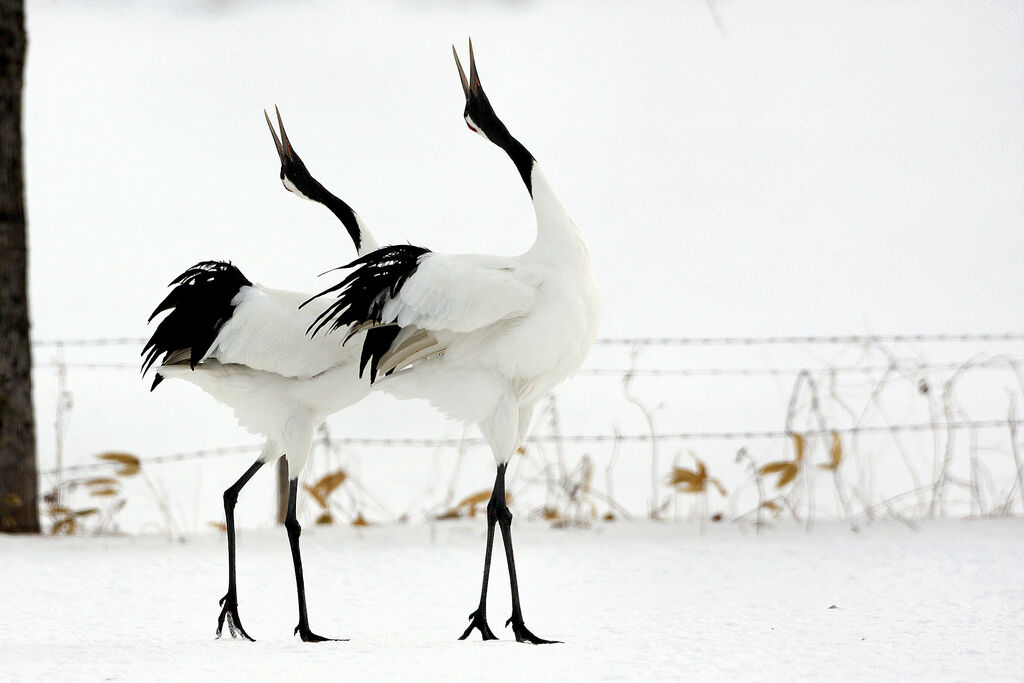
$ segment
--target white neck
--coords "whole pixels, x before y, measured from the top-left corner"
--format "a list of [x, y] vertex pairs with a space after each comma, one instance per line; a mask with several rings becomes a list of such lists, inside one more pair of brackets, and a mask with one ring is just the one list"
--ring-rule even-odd
[[359, 215], [353, 211], [357, 225], [359, 229], [360, 246], [357, 250], [357, 256], [361, 257], [379, 249], [378, 243]]
[[537, 235], [533, 246], [524, 254], [524, 258], [550, 263], [567, 262], [576, 263], [589, 261], [589, 254], [583, 240], [582, 234], [564, 208], [536, 161], [534, 161], [531, 172], [531, 191], [537, 225]]
[[[346, 204], [340, 202], [344, 208], [339, 208], [336, 204], [328, 203], [321, 199], [315, 199], [306, 195], [285, 175], [281, 180], [285, 188], [299, 197], [308, 201], [322, 204], [330, 209], [344, 221], [344, 217], [336, 212], [340, 211], [351, 212], [357, 226], [360, 246], [357, 250], [357, 256], [361, 257], [379, 249], [379, 245], [359, 215]], [[334, 200], [339, 201], [328, 193]]]

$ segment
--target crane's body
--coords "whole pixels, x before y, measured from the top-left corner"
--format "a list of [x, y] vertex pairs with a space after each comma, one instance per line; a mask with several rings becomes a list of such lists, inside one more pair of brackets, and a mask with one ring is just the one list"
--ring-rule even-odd
[[[369, 393], [369, 380], [360, 377], [358, 344], [341, 345], [340, 335], [310, 339], [306, 331], [325, 306], [319, 303], [299, 308], [309, 295], [268, 288], [252, 282], [228, 262], [206, 261], [189, 268], [170, 284], [174, 287], [150, 318], [166, 313], [143, 350], [143, 372], [156, 365], [153, 390], [167, 377], [191, 382], [233, 410], [240, 425], [267, 440], [257, 460], [224, 494], [229, 560], [229, 588], [222, 601], [216, 634], [220, 637], [225, 620], [231, 634], [253, 640], [243, 628], [238, 613], [235, 562], [234, 507], [240, 490], [264, 464], [286, 456], [290, 484], [286, 523], [297, 583], [299, 623], [295, 630], [304, 641], [328, 641], [309, 629], [299, 546], [300, 527], [295, 512], [299, 476], [308, 460], [316, 428], [331, 414], [357, 402]], [[281, 139], [267, 117], [281, 163], [280, 179], [285, 188], [304, 198], [324, 204], [342, 221], [360, 255], [375, 251], [378, 245], [357, 214], [344, 202], [328, 192], [311, 175], [292, 148], [278, 113]]]
[[315, 429], [330, 415], [357, 402], [369, 393], [369, 382], [358, 377], [358, 345], [341, 345], [336, 337], [324, 336], [309, 340], [305, 331], [315, 317], [313, 309], [297, 307], [310, 295], [253, 285], [242, 286], [232, 300], [236, 302], [233, 312], [220, 329], [209, 349], [193, 368], [185, 354], [173, 355], [156, 369], [159, 377], [180, 379], [195, 385], [232, 409], [239, 425], [275, 445], [269, 454], [260, 454], [263, 459], [275, 459], [286, 453], [290, 479], [297, 477], [304, 468]]
[[469, 128], [504, 150], [516, 166], [533, 202], [538, 232], [533, 246], [520, 256], [447, 255], [408, 245], [387, 247], [355, 260], [347, 277], [318, 296], [337, 293], [335, 301], [320, 313], [312, 330], [366, 330], [360, 364], [368, 363], [373, 386], [400, 398], [423, 398], [452, 418], [478, 425], [499, 467], [488, 508], [488, 535], [481, 600], [462, 639], [477, 627], [485, 639], [495, 638], [486, 621], [486, 596], [494, 526], [500, 524], [510, 575], [514, 611], [509, 621], [519, 642], [551, 643], [531, 633], [523, 623], [511, 542], [511, 515], [505, 502], [504, 481], [507, 463], [526, 437], [535, 405], [582, 365], [597, 333], [601, 303], [583, 236], [564, 208], [531, 154], [510, 133], [494, 112], [481, 87], [470, 42], [470, 77], [468, 81], [455, 54], [466, 99], [464, 117]]

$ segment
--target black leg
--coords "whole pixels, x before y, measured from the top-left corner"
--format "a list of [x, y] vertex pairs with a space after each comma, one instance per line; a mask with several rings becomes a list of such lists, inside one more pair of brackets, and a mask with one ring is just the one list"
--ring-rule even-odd
[[[480, 630], [483, 640], [497, 640], [486, 621], [486, 602], [495, 526], [498, 519], [496, 497], [498, 490], [498, 479], [503, 479], [503, 465], [499, 471], [492, 494], [487, 507], [487, 537], [482, 585], [480, 601], [477, 609], [469, 615], [470, 624], [459, 639], [465, 640], [475, 628]], [[502, 506], [504, 504], [503, 480], [502, 482]]]
[[299, 634], [302, 640], [306, 642], [320, 642], [334, 640], [317, 635], [310, 630], [308, 622], [303, 574], [299, 546], [299, 540], [301, 529], [296, 517], [296, 503], [298, 478], [290, 480], [289, 491], [288, 508], [285, 524], [288, 534], [295, 574], [298, 598], [299, 616], [299, 622], [295, 629], [294, 633]]
[[506, 627], [511, 624], [517, 641], [538, 644], [548, 644], [560, 642], [542, 639], [536, 636], [526, 628], [523, 620], [513, 553], [511, 530], [512, 515], [505, 502], [504, 479], [506, 464], [498, 466], [498, 474], [492, 498], [498, 502], [497, 515], [497, 521], [502, 534], [503, 541], [509, 573], [512, 602], [512, 615], [506, 623]]
[[250, 641], [255, 640], [243, 629], [238, 612], [236, 586], [235, 533], [233, 512], [239, 492], [252, 477], [264, 464], [264, 460], [257, 460], [232, 486], [225, 490], [223, 495], [225, 512], [225, 521], [228, 543], [229, 585], [227, 594], [219, 601], [222, 608], [218, 621], [216, 636], [220, 637], [226, 619], [231, 636], [236, 638], [236, 632]]

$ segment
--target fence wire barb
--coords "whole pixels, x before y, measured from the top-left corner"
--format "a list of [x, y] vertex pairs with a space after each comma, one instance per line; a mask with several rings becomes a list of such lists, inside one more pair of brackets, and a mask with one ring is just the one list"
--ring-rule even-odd
[[[914, 423], [890, 425], [870, 425], [830, 429], [817, 429], [794, 431], [775, 430], [720, 432], [697, 432], [577, 435], [541, 435], [529, 437], [526, 444], [581, 443], [632, 443], [656, 441], [745, 440], [765, 440], [791, 438], [797, 434], [806, 439], [822, 436], [941, 430], [986, 429], [1011, 426], [1011, 419], [994, 419], [932, 423]], [[408, 448], [477, 447], [487, 445], [482, 438], [363, 438], [359, 437], [341, 438], [335, 437], [330, 439], [319, 438], [313, 442], [317, 446], [352, 447], [399, 447]], [[262, 443], [206, 449], [141, 459], [142, 466], [260, 451]], [[108, 461], [63, 467], [62, 473], [76, 472], [111, 467]], [[58, 474], [57, 468], [39, 472], [43, 477]]]
[[1013, 332], [1005, 333], [931, 334], [897, 335], [799, 336], [741, 337], [696, 337], [604, 338], [595, 340], [595, 344], [606, 345], [673, 346], [698, 345], [757, 345], [780, 344], [847, 344], [880, 343], [935, 342], [1024, 341], [1024, 333]]
[[[968, 365], [972, 368], [1005, 369], [1006, 360], [994, 359], [979, 362], [921, 363], [908, 363], [897, 368], [891, 365], [857, 366], [838, 366], [821, 368], [799, 367], [777, 368], [751, 367], [719, 368], [583, 368], [576, 374], [580, 376], [611, 377], [621, 377], [626, 375], [652, 377], [757, 376], [788, 376], [804, 373], [816, 375], [845, 374], [870, 374], [899, 370], [903, 372], [936, 372], [960, 370]], [[32, 364], [36, 368], [56, 368], [102, 370], [140, 370], [140, 363], [110, 362], [106, 363], [43, 361]], [[1008, 362], [1024, 365], [1024, 358], [1010, 358]]]
[[[929, 342], [975, 342], [1024, 341], [1024, 331], [1001, 333], [863, 335], [815, 336], [723, 337], [668, 337], [602, 338], [595, 340], [596, 345], [625, 346], [639, 345], [646, 346], [729, 345], [812, 344], [910, 343]], [[62, 347], [68, 348], [128, 345], [143, 345], [148, 340], [144, 337], [122, 337], [116, 338], [68, 339], [45, 339], [32, 341], [32, 346], [39, 348]]]

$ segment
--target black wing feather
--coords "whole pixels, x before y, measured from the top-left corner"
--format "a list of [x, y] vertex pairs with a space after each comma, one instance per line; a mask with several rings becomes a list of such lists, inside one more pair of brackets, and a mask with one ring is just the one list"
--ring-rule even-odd
[[381, 358], [390, 348], [401, 328], [391, 320], [382, 320], [383, 308], [389, 300], [395, 297], [405, 283], [417, 270], [421, 257], [431, 250], [411, 245], [397, 245], [382, 248], [353, 261], [344, 267], [353, 269], [341, 282], [319, 293], [302, 304], [302, 306], [317, 298], [337, 292], [336, 300], [319, 315], [306, 331], [314, 336], [327, 326], [329, 332], [353, 325], [354, 333], [367, 323], [381, 325], [368, 329], [361, 352], [360, 377], [367, 363], [370, 363], [371, 381], [376, 378], [378, 364]]
[[[142, 373], [146, 373], [162, 354], [165, 361], [172, 353], [190, 348], [190, 364], [192, 368], [205, 356], [224, 323], [231, 317], [234, 309], [232, 302], [242, 287], [253, 284], [230, 262], [203, 261], [188, 269], [170, 283], [174, 288], [155, 309], [148, 321], [165, 311], [171, 311], [160, 323], [142, 351], [143, 356]], [[152, 389], [163, 379], [158, 375]]]

